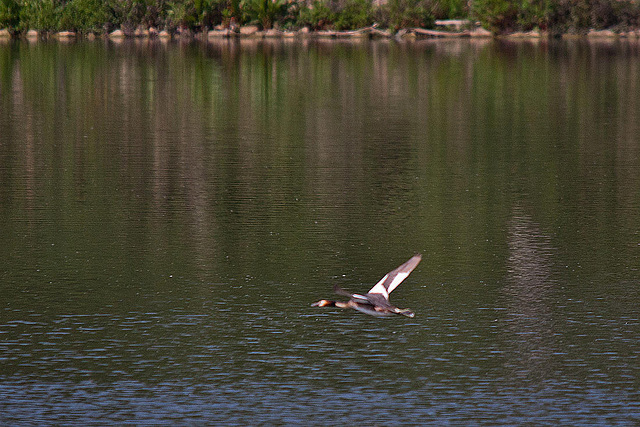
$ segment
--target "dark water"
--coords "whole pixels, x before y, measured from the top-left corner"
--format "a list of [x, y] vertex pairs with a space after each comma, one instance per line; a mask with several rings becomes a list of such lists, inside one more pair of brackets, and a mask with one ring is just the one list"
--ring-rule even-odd
[[[332, 42], [152, 43], [0, 44], [0, 423], [8, 425], [85, 424], [425, 424], [638, 425], [640, 414], [640, 42], [626, 40], [596, 43], [574, 42]], [[376, 319], [358, 313], [308, 307], [315, 300], [330, 297], [333, 283], [360, 293], [417, 251], [425, 258], [390, 300], [417, 313], [415, 318]]]

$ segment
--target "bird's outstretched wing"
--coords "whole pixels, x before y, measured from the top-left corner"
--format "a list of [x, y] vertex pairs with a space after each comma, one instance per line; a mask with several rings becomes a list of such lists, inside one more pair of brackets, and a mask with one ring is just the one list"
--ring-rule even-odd
[[421, 260], [422, 258], [421, 254], [416, 254], [406, 262], [386, 275], [375, 285], [369, 290], [368, 294], [381, 294], [387, 301], [389, 298], [389, 294], [407, 278], [410, 273], [414, 270]]

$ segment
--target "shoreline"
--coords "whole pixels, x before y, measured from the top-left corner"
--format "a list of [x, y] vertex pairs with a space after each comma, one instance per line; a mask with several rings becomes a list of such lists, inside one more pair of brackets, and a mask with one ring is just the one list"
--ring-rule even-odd
[[[163, 41], [175, 40], [244, 39], [389, 39], [402, 40], [425, 39], [491, 39], [521, 40], [557, 38], [564, 39], [615, 39], [619, 38], [640, 39], [640, 29], [623, 32], [615, 32], [611, 30], [596, 30], [592, 29], [582, 34], [570, 34], [552, 35], [546, 32], [536, 31], [495, 34], [481, 27], [454, 31], [437, 29], [411, 28], [401, 29], [396, 32], [386, 29], [380, 29], [375, 26], [345, 31], [324, 30], [312, 31], [305, 27], [296, 31], [290, 31], [273, 29], [267, 30], [260, 30], [257, 26], [249, 25], [232, 29], [227, 28], [194, 32], [190, 30], [178, 30], [172, 34], [165, 30], [159, 31], [154, 28], [139, 28], [132, 32], [126, 33], [119, 29], [109, 33], [100, 34], [63, 31], [52, 33], [34, 30], [30, 30], [25, 33], [15, 35], [10, 33], [7, 29], [0, 29], [0, 40], [23, 39], [30, 41], [50, 40], [69, 41], [80, 39], [86, 40], [105, 39], [117, 41], [127, 39], [157, 39]], [[441, 21], [440, 27], [448, 28], [450, 21]]]

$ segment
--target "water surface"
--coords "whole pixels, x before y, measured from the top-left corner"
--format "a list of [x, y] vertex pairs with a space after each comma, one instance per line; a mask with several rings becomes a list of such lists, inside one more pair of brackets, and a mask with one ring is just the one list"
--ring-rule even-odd
[[[108, 42], [0, 44], [0, 419], [5, 424], [113, 423], [160, 424], [220, 423], [241, 424], [554, 424], [636, 425], [640, 420], [640, 100], [640, 43], [630, 40], [599, 42], [466, 41], [415, 42], [227, 41], [212, 43]], [[375, 319], [358, 313], [308, 307], [316, 299], [330, 297], [333, 283], [361, 293], [416, 252], [423, 253], [424, 260], [392, 297], [392, 303], [415, 310], [416, 318]]]

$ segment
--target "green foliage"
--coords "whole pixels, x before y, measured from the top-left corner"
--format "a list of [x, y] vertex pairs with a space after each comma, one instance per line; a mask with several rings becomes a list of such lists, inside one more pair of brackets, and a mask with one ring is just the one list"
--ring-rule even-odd
[[519, 12], [519, 2], [514, 0], [474, 0], [473, 5], [473, 11], [475, 16], [481, 23], [483, 27], [495, 33], [513, 30], [517, 27]]
[[640, 26], [640, 3], [632, 0], [523, 0], [474, 0], [472, 12], [475, 18], [479, 20], [484, 27], [497, 33], [516, 30], [527, 30], [538, 28], [549, 31], [553, 34], [572, 32], [576, 33], [585, 32], [591, 28], [598, 29], [610, 28], [615, 29], [626, 29]]
[[558, 33], [572, 32], [576, 33], [583, 32], [590, 28], [601, 29], [607, 28], [620, 29], [637, 28], [640, 24], [640, 3], [630, 0], [593, 0], [577, 2], [570, 0], [558, 0], [550, 4], [546, 17], [549, 28], [553, 33]]
[[308, 26], [315, 30], [327, 28], [347, 30], [370, 26], [375, 22], [392, 29], [411, 27], [432, 28], [435, 19], [466, 18], [480, 21], [485, 28], [497, 33], [538, 28], [552, 33], [585, 32], [591, 28], [599, 29], [610, 28], [619, 30], [640, 27], [640, 0], [388, 0], [383, 6], [374, 6], [374, 0], [316, 0], [310, 5], [304, 0], [0, 0], [0, 26], [16, 33], [30, 29], [48, 31], [73, 30], [84, 32], [105, 32], [120, 27], [130, 31], [139, 26], [174, 29], [179, 27], [197, 30], [223, 24], [255, 22], [267, 30], [273, 26], [294, 27]]
[[52, 0], [24, 0], [20, 12], [20, 27], [22, 30], [35, 29], [46, 31], [55, 31], [61, 28], [60, 22], [62, 7]]
[[174, 1], [168, 3], [167, 21], [166, 25], [170, 28], [178, 28], [176, 27], [190, 28], [194, 27], [197, 20], [195, 5], [193, 1]]
[[166, 3], [166, 11], [161, 15], [166, 18], [160, 26], [171, 28], [181, 27], [196, 30], [200, 30], [204, 28], [209, 28], [233, 17], [238, 21], [241, 16], [240, 0], [177, 0]]
[[309, 7], [305, 7], [300, 10], [298, 21], [299, 26], [308, 26], [315, 30], [327, 28], [331, 28], [337, 30], [351, 30], [372, 25], [376, 20], [376, 14], [371, 2], [368, 0], [346, 0], [341, 4], [337, 3], [331, 3], [317, 0]]
[[468, 15], [468, 2], [465, 0], [434, 0], [430, 5], [426, 4], [423, 6], [427, 6], [426, 9], [430, 10], [432, 15], [437, 19], [451, 19], [465, 17]]
[[70, 0], [63, 7], [60, 18], [59, 25], [61, 29], [72, 30], [84, 32], [98, 32], [103, 31], [110, 21], [111, 15], [106, 2], [99, 0]]
[[131, 30], [139, 26], [146, 27], [153, 27], [174, 30], [179, 27], [193, 29], [198, 29], [209, 25], [204, 20], [209, 18], [207, 14], [208, 10], [209, 2], [213, 3], [213, 0], [177, 0], [173, 1], [165, 0], [111, 0], [112, 7], [120, 18], [116, 25]]
[[131, 30], [139, 26], [150, 27], [158, 27], [164, 24], [166, 12], [166, 4], [164, 1], [152, 0], [111, 0], [110, 5], [114, 18], [113, 25], [116, 27], [121, 26], [126, 29]]
[[226, 6], [227, 1], [215, 0], [194, 0], [194, 4], [196, 12], [196, 22], [200, 28], [207, 28], [219, 24], [222, 20], [222, 13]]
[[640, 3], [636, 1], [627, 0], [625, 1], [618, 1], [613, 4], [615, 16], [618, 18], [615, 27], [622, 29], [640, 28]]
[[547, 18], [550, 8], [551, 0], [523, 0], [520, 7], [518, 17], [518, 26], [520, 30], [528, 31], [536, 28], [543, 29], [547, 29]]
[[15, 0], [0, 0], [0, 28], [8, 28], [13, 31], [17, 29], [19, 25], [20, 21], [20, 4]]
[[364, 27], [372, 25], [375, 21], [371, 2], [367, 0], [347, 0], [342, 8], [335, 14], [334, 27], [337, 30], [350, 30]]
[[242, 19], [241, 0], [222, 0], [226, 3], [222, 11], [222, 22], [225, 26], [229, 26], [233, 22], [240, 23]]
[[380, 20], [385, 23], [387, 27], [397, 30], [401, 28], [417, 27], [424, 28], [432, 28], [434, 25], [434, 17], [431, 11], [430, 2], [423, 0], [389, 0], [386, 6], [380, 11], [382, 15]]
[[314, 30], [322, 29], [329, 25], [332, 25], [335, 19], [335, 15], [325, 2], [317, 0], [309, 7], [305, 7], [300, 10], [298, 22], [302, 26], [307, 26]]
[[277, 20], [283, 18], [286, 13], [287, 5], [286, 0], [243, 0], [240, 5], [245, 14], [246, 17], [249, 22], [257, 22], [264, 29], [270, 29]]

